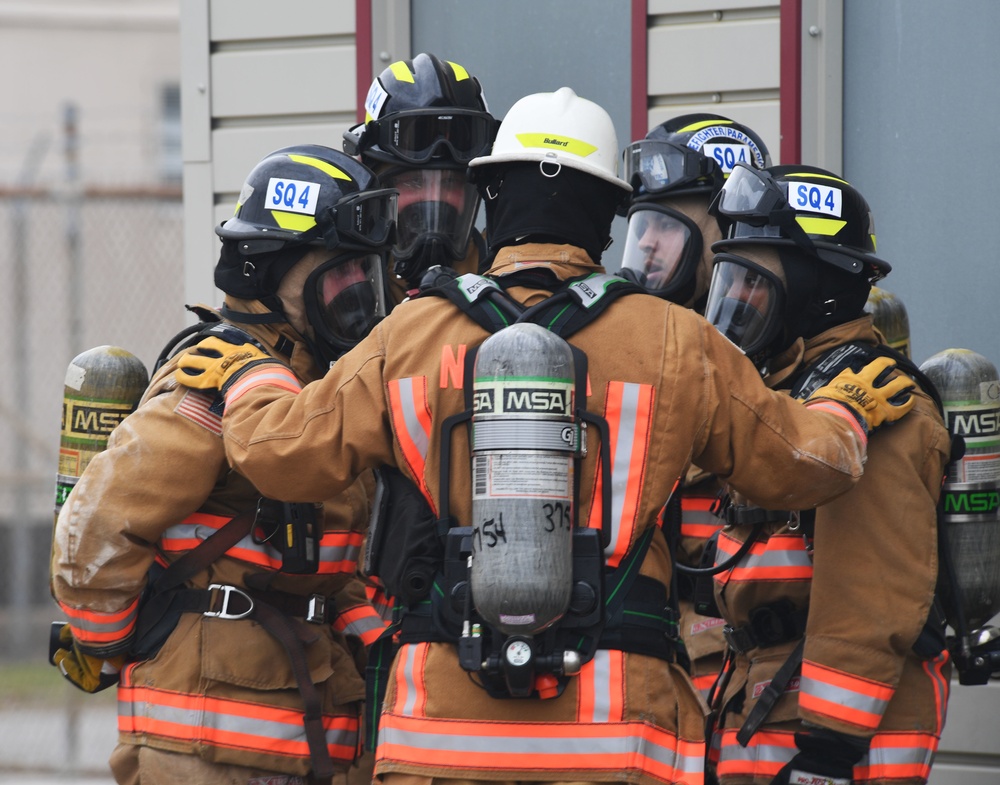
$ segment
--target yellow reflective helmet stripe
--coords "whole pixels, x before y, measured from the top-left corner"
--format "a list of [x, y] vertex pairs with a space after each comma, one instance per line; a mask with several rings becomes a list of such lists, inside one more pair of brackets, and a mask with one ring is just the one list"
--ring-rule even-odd
[[295, 162], [316, 168], [333, 178], [351, 181], [352, 179], [349, 175], [337, 167], [323, 160], [309, 156], [294, 154], [289, 154], [289, 159]]
[[586, 142], [568, 137], [562, 136], [549, 135], [542, 133], [520, 133], [515, 136], [524, 148], [542, 148], [565, 151], [581, 157], [585, 157], [597, 151], [597, 147]]
[[415, 83], [414, 77], [413, 75], [404, 61], [396, 61], [389, 66], [389, 68], [398, 81], [403, 82]]
[[461, 65], [451, 61], [447, 61], [452, 68], [456, 81], [462, 81], [469, 78], [469, 75], [466, 69]]
[[847, 221], [843, 220], [827, 218], [796, 215], [796, 221], [807, 234], [818, 236], [835, 236], [847, 225]]
[[684, 133], [695, 132], [705, 127], [733, 125], [733, 121], [729, 120], [713, 119], [693, 123], [677, 130], [677, 133]]
[[281, 211], [271, 211], [272, 216], [279, 227], [283, 229], [299, 232], [307, 231], [315, 226], [316, 222], [313, 216]]
[[797, 173], [791, 172], [784, 175], [785, 178], [802, 177], [830, 180], [845, 185], [849, 185], [846, 180], [836, 176], [831, 175], [819, 174], [812, 172], [803, 172]]

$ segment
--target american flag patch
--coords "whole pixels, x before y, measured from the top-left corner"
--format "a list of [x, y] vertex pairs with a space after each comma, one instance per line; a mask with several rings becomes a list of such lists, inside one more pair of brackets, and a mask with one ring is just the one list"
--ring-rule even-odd
[[208, 411], [213, 402], [214, 396], [191, 390], [187, 390], [175, 409], [176, 413], [192, 421], [213, 433], [222, 436], [222, 416]]

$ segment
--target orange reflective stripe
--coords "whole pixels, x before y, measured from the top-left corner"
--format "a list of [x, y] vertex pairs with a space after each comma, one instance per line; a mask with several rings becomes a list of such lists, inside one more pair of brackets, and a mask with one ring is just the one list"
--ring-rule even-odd
[[703, 782], [705, 742], [679, 739], [675, 734], [644, 722], [590, 723], [570, 722], [505, 722], [408, 717], [387, 711], [381, 715], [377, 763], [406, 763], [448, 770], [509, 771], [529, 773], [552, 772], [556, 780], [560, 771], [585, 771], [615, 775], [615, 781], [633, 781], [642, 774], [664, 783], [699, 785]]
[[392, 613], [394, 604], [391, 597], [386, 594], [384, 589], [381, 585], [366, 584], [365, 589], [366, 595], [378, 614], [387, 622], [391, 622]]
[[410, 377], [386, 382], [390, 400], [390, 412], [394, 432], [408, 467], [432, 509], [436, 512], [425, 478], [425, 463], [431, 437], [432, 416], [429, 408], [426, 377]]
[[[147, 735], [229, 749], [250, 750], [288, 757], [309, 758], [309, 750], [303, 726], [303, 711], [250, 702], [136, 686], [131, 683], [132, 666], [123, 671], [118, 691], [118, 732], [125, 734]], [[352, 761], [356, 752], [359, 724], [357, 715], [328, 715], [322, 717], [329, 753], [335, 760]]]
[[717, 770], [719, 777], [766, 777], [773, 778], [778, 772], [798, 751], [794, 741], [794, 734], [790, 732], [760, 730], [753, 735], [745, 748], [736, 740], [737, 728], [722, 730]]
[[[776, 534], [763, 541], [756, 541], [737, 566], [716, 576], [716, 580], [723, 583], [727, 581], [745, 582], [771, 580], [796, 581], [811, 580], [813, 572], [812, 562], [801, 535], [785, 534]], [[717, 565], [736, 553], [742, 542], [723, 530], [718, 539], [718, 554], [716, 558]]]
[[[648, 454], [655, 391], [651, 385], [613, 381], [608, 383], [604, 416], [609, 425], [611, 460], [611, 543], [605, 553], [609, 567], [615, 567], [628, 550], [635, 532], [640, 496]], [[592, 529], [601, 527], [601, 509], [604, 479], [598, 466], [588, 525]]]
[[866, 730], [873, 730], [877, 728], [888, 704], [895, 692], [891, 686], [822, 665], [809, 660], [803, 660], [800, 687], [799, 705], [802, 709], [853, 724]]
[[[364, 539], [364, 533], [348, 530], [334, 530], [324, 532], [320, 539], [319, 545], [317, 574], [330, 575], [356, 572], [358, 560]], [[162, 534], [158, 545], [164, 552], [175, 553], [190, 551], [198, 547], [202, 542], [227, 524], [232, 519], [228, 517], [195, 512], [180, 523], [170, 527]], [[268, 542], [259, 542], [250, 534], [244, 537], [226, 552], [226, 556], [272, 570], [279, 570], [282, 565], [282, 553]]]
[[681, 536], [707, 540], [723, 527], [723, 522], [711, 512], [716, 500], [714, 496], [691, 495], [681, 494], [681, 529]]
[[928, 779], [931, 771], [931, 762], [940, 742], [936, 734], [913, 732], [880, 732], [873, 737], [868, 755], [855, 767], [854, 780], [860, 782], [876, 780], [881, 781], [891, 780]]
[[263, 386], [271, 386], [297, 394], [302, 389], [302, 385], [292, 371], [287, 367], [276, 362], [260, 365], [240, 376], [232, 386], [226, 391], [225, 400], [227, 404], [235, 402], [250, 390]]
[[429, 644], [420, 643], [416, 644], [403, 644], [395, 658], [395, 673], [396, 691], [395, 706], [404, 713], [410, 716], [423, 716], [426, 709], [425, 681], [423, 676]]
[[387, 624], [376, 608], [370, 605], [360, 605], [342, 611], [333, 622], [334, 629], [345, 634], [353, 635], [361, 639], [362, 643], [367, 646], [374, 642], [386, 628]]
[[717, 674], [708, 674], [704, 675], [691, 677], [692, 682], [694, 687], [706, 698], [714, 685], [718, 677]]
[[934, 692], [935, 704], [935, 712], [937, 719], [937, 733], [939, 737], [943, 729], [950, 690], [950, 679], [945, 675], [944, 670], [950, 659], [948, 651], [944, 650], [932, 660], [922, 662], [922, 668], [930, 681]]
[[104, 613], [82, 608], [74, 608], [61, 602], [57, 603], [67, 617], [74, 639], [86, 647], [105, 647], [111, 644], [126, 640], [132, 633], [137, 619], [139, 599], [137, 596], [127, 607], [120, 611]]
[[578, 703], [577, 707], [578, 721], [586, 723], [599, 722], [620, 722], [624, 718], [625, 700], [625, 658], [623, 652], [615, 650], [598, 650], [593, 659], [582, 667], [578, 678]]

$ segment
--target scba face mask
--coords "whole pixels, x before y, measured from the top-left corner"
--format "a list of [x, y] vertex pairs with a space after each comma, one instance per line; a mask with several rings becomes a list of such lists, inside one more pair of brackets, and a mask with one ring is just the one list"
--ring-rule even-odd
[[410, 281], [431, 266], [464, 258], [480, 201], [479, 193], [461, 169], [404, 169], [386, 172], [382, 178], [385, 185], [398, 190], [398, 214], [396, 228], [396, 243], [392, 249], [395, 262], [394, 273]]
[[781, 334], [785, 295], [783, 283], [778, 275], [743, 257], [727, 253], [717, 254], [705, 312], [706, 319], [739, 348], [759, 367], [767, 357], [766, 351]]
[[373, 253], [362, 255], [343, 254], [332, 258], [317, 267], [307, 278], [303, 292], [307, 318], [315, 334], [317, 343], [325, 360], [332, 362], [363, 339], [386, 314], [385, 283], [383, 273], [384, 262], [381, 255]]
[[644, 287], [649, 293], [682, 304], [690, 298], [694, 290], [697, 269], [702, 253], [703, 238], [700, 230], [692, 219], [678, 211], [651, 203], [638, 203], [628, 213], [628, 228], [620, 275]]

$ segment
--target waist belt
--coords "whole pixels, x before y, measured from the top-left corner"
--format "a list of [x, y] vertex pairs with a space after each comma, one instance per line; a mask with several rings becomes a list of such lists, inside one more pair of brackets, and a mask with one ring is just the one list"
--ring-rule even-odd
[[206, 616], [232, 620], [255, 617], [259, 605], [265, 604], [286, 616], [298, 618], [313, 624], [331, 624], [336, 616], [336, 609], [332, 598], [317, 594], [305, 596], [274, 590], [263, 591], [241, 588], [226, 584], [212, 584], [206, 589], [179, 589], [174, 592], [175, 609], [181, 612], [196, 612]]
[[794, 609], [788, 601], [780, 601], [772, 604], [760, 606], [749, 613], [749, 624], [738, 627], [726, 624], [723, 628], [723, 634], [730, 649], [738, 653], [744, 654], [756, 648], [766, 648], [800, 638], [804, 635], [808, 616], [808, 609]]
[[[667, 592], [662, 583], [650, 577], [638, 575], [618, 611], [609, 615], [599, 636], [596, 648], [642, 654], [673, 661], [676, 652], [677, 620], [667, 604]], [[458, 637], [445, 628], [436, 617], [432, 601], [428, 600], [409, 608], [400, 623], [398, 643], [435, 642], [458, 643]], [[587, 631], [574, 628], [566, 630], [567, 637], [584, 638]]]

